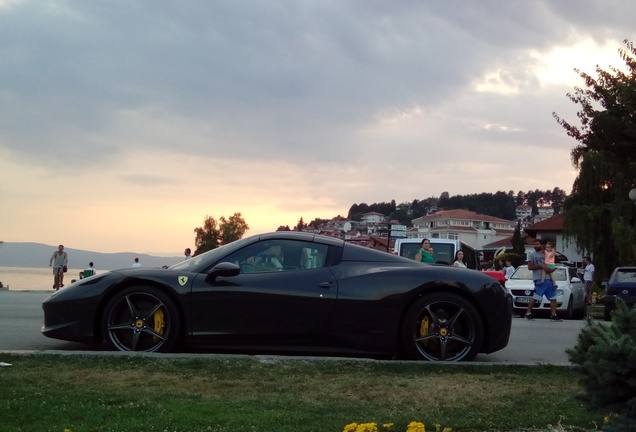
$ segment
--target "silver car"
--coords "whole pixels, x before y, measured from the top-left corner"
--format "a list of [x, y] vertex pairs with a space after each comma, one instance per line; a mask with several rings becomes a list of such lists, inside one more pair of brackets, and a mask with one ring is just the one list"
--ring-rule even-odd
[[[582, 319], [587, 315], [585, 293], [582, 281], [577, 273], [575, 268], [556, 264], [557, 268], [552, 274], [553, 279], [557, 287], [557, 311], [558, 315], [565, 319]], [[505, 285], [513, 297], [513, 311], [523, 317], [527, 310], [528, 304], [534, 293], [534, 283], [532, 277], [532, 270], [528, 269], [527, 265], [522, 265], [517, 268]], [[550, 308], [550, 301], [544, 297], [540, 303], [536, 303], [532, 313], [539, 313], [544, 310], [549, 316]]]

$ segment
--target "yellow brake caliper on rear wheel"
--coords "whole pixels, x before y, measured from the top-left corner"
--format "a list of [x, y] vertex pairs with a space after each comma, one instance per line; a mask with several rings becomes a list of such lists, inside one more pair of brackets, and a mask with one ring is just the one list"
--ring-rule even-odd
[[159, 334], [163, 334], [163, 333], [165, 326], [164, 317], [164, 313], [162, 309], [158, 309], [154, 314], [154, 330]]

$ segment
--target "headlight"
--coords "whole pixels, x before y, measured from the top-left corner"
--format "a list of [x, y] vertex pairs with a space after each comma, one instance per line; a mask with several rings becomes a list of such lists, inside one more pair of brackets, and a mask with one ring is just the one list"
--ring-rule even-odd
[[556, 290], [557, 296], [561, 296], [564, 295], [564, 290], [562, 289], [558, 289]]

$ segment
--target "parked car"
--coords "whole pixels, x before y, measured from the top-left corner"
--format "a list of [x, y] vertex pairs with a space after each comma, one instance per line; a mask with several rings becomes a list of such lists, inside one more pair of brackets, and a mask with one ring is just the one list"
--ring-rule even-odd
[[636, 267], [632, 266], [630, 267], [619, 267], [615, 268], [606, 286], [603, 299], [604, 307], [604, 319], [610, 322], [612, 313], [616, 307], [616, 298], [621, 298], [629, 306], [636, 304]]
[[343, 355], [399, 356], [413, 359], [457, 361], [473, 359], [477, 354], [498, 351], [508, 344], [512, 321], [511, 296], [498, 282], [480, 272], [443, 265], [428, 265], [391, 254], [347, 243], [338, 239], [306, 233], [281, 231], [242, 239], [176, 264], [166, 269], [154, 268], [124, 269], [100, 274], [77, 282], [55, 293], [43, 302], [44, 318], [43, 334], [50, 338], [87, 343], [100, 343], [103, 339], [112, 350], [169, 352], [179, 345], [205, 347], [224, 352], [279, 353], [304, 353]]
[[[557, 264], [557, 269], [551, 274], [557, 286], [557, 314], [565, 319], [583, 319], [587, 314], [585, 292], [582, 281], [576, 272], [576, 268]], [[514, 313], [524, 316], [527, 310], [528, 304], [534, 293], [534, 284], [532, 276], [532, 270], [529, 270], [527, 265], [521, 265], [515, 271], [508, 281], [506, 281], [506, 287], [512, 295]], [[535, 307], [532, 313], [540, 313], [544, 311], [549, 314], [550, 308], [550, 301], [544, 297], [541, 302], [535, 303]]]

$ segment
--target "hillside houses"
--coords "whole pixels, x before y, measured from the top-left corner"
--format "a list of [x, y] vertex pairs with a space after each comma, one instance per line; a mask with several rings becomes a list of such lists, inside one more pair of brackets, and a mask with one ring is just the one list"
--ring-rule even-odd
[[[459, 240], [479, 251], [484, 251], [486, 258], [502, 247], [512, 249], [511, 240], [518, 222], [486, 215], [463, 209], [441, 210], [412, 220], [412, 227], [407, 230], [407, 238], [434, 238]], [[383, 250], [387, 250], [387, 238], [389, 223], [397, 224], [397, 221], [389, 221], [387, 216], [377, 212], [370, 212], [362, 215], [360, 222], [340, 219], [329, 220], [317, 228], [308, 227], [303, 231], [339, 238], [351, 243]], [[553, 209], [545, 210], [540, 209], [539, 222], [534, 224], [527, 219], [521, 222], [521, 230], [527, 234], [525, 241], [527, 252], [532, 250], [534, 238], [548, 239], [556, 243], [558, 250], [576, 259], [581, 255], [570, 244], [565, 242], [562, 233], [563, 215], [546, 216], [553, 213]], [[531, 207], [527, 206], [518, 214], [525, 215]], [[391, 250], [392, 239], [388, 246]]]
[[476, 213], [468, 210], [457, 209], [455, 210], [444, 210], [412, 220], [413, 228], [408, 231], [407, 237], [453, 239], [462, 241], [475, 249], [480, 250], [486, 244], [512, 236], [517, 222]]

